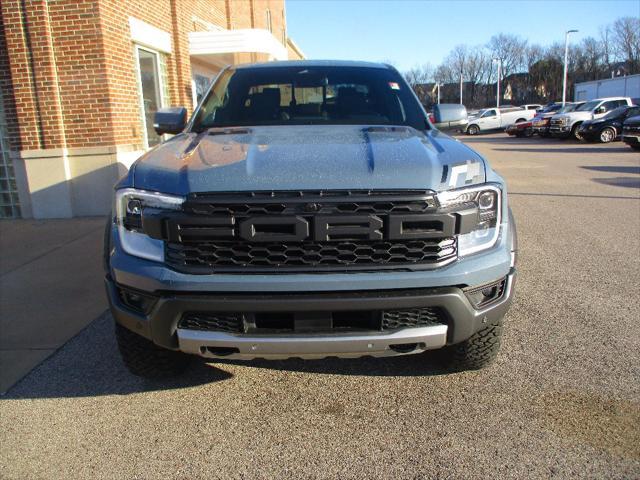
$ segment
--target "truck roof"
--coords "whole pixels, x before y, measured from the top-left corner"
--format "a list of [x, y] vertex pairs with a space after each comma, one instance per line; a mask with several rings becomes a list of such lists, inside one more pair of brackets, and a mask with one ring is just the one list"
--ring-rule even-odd
[[608, 97], [596, 98], [589, 101], [601, 101], [620, 100], [630, 100], [630, 97], [616, 96], [611, 96], [613, 97]]
[[296, 60], [292, 61], [278, 61], [255, 63], [249, 63], [237, 65], [233, 67], [237, 69], [254, 68], [267, 68], [290, 67], [355, 67], [368, 68], [391, 69], [392, 67], [386, 64], [382, 63], [359, 61], [333, 60]]

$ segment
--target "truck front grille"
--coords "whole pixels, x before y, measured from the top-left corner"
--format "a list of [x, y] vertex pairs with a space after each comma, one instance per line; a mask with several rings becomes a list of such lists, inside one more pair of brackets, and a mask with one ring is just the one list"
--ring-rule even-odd
[[165, 263], [176, 270], [192, 274], [306, 271], [310, 272], [379, 269], [430, 268], [453, 261], [457, 256], [456, 234], [461, 217], [457, 213], [439, 211], [435, 194], [430, 191], [358, 191], [266, 192], [191, 194], [183, 205], [182, 211], [166, 214], [162, 218], [143, 212], [143, 224], [165, 241]]
[[241, 333], [243, 330], [243, 315], [240, 313], [216, 313], [190, 312], [184, 314], [179, 323], [178, 327], [183, 329], [209, 331], [216, 331], [232, 333]]
[[350, 241], [328, 243], [312, 242], [293, 242], [260, 244], [232, 242], [198, 242], [194, 244], [166, 243], [165, 261], [169, 264], [177, 267], [201, 271], [219, 271], [219, 267], [256, 268], [305, 267], [309, 269], [320, 267], [342, 267], [382, 265], [397, 266], [416, 264], [433, 263], [455, 257], [455, 240], [451, 238], [431, 241], [385, 242]]
[[421, 307], [409, 309], [374, 311], [323, 312], [324, 323], [316, 323], [316, 327], [311, 329], [305, 325], [305, 311], [298, 314], [291, 312], [260, 313], [252, 312], [229, 312], [225, 313], [213, 312], [188, 312], [184, 314], [178, 324], [178, 328], [192, 330], [222, 332], [240, 334], [245, 333], [252, 334], [297, 333], [316, 333], [320, 332], [331, 333], [345, 333], [349, 331], [390, 331], [408, 328], [426, 327], [441, 324], [446, 324], [446, 315], [443, 310], [437, 307]]

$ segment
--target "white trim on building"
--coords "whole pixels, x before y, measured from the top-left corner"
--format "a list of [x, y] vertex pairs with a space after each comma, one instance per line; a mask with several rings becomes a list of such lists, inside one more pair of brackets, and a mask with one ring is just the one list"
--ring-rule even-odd
[[261, 53], [269, 55], [274, 60], [288, 60], [288, 53], [286, 47], [275, 38], [267, 29], [239, 29], [237, 30], [225, 30], [198, 32], [189, 32], [190, 55], [211, 64], [217, 65], [229, 63], [220, 61], [225, 55], [239, 53]]
[[129, 17], [129, 24], [131, 36], [133, 42], [153, 49], [165, 53], [172, 53], [172, 47], [171, 34], [154, 26], [134, 17]]

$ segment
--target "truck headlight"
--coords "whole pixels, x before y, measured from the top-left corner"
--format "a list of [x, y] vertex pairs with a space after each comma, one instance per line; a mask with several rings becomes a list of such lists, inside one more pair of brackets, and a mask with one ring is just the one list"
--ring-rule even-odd
[[466, 229], [466, 233], [458, 235], [458, 256], [466, 256], [493, 247], [498, 240], [500, 231], [502, 206], [502, 190], [495, 184], [485, 184], [469, 188], [450, 190], [438, 194], [438, 198], [441, 208], [445, 209], [453, 207], [467, 205], [476, 207], [478, 211], [475, 225]]
[[160, 262], [164, 261], [164, 242], [150, 237], [143, 233], [142, 216], [143, 209], [147, 207], [168, 210], [179, 210], [185, 199], [182, 197], [147, 191], [128, 188], [116, 191], [115, 204], [116, 218], [121, 246], [125, 252], [138, 257]]

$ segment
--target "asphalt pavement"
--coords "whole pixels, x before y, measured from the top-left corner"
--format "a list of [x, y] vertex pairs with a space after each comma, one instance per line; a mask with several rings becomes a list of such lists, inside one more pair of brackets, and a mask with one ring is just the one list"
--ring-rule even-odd
[[446, 375], [436, 369], [429, 355], [381, 359], [196, 363], [183, 378], [160, 383], [140, 380], [128, 374], [118, 358], [109, 315], [105, 313], [0, 398], [0, 478], [272, 478], [640, 478], [640, 155], [620, 143], [599, 146], [568, 141], [509, 138], [500, 134], [460, 138], [484, 154], [509, 182], [510, 201], [518, 224], [520, 250], [515, 302], [507, 317], [504, 344], [496, 364], [484, 371]]

